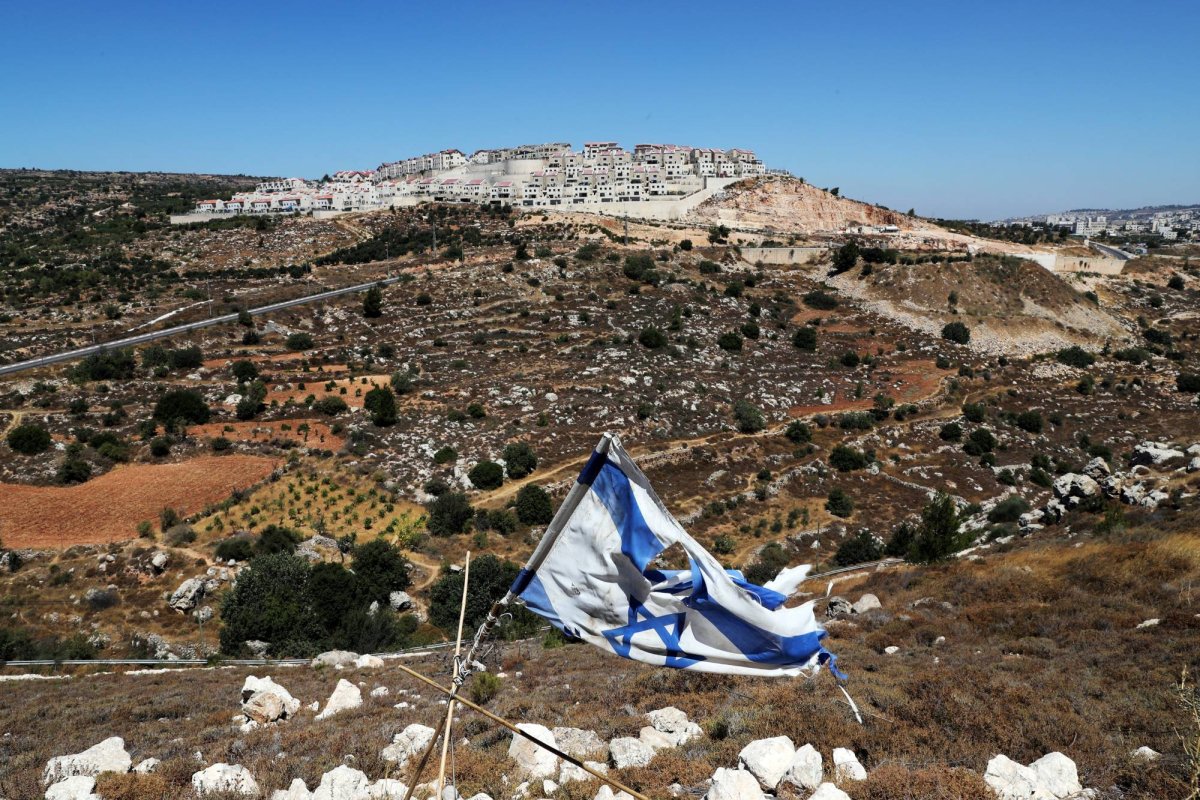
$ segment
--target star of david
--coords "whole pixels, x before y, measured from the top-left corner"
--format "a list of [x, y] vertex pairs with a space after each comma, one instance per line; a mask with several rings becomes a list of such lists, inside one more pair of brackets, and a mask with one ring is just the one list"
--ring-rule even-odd
[[629, 596], [628, 625], [604, 631], [604, 635], [616, 653], [625, 658], [631, 658], [632, 639], [635, 634], [647, 631], [654, 631], [665, 647], [666, 653], [665, 667], [685, 668], [704, 659], [686, 655], [680, 647], [680, 637], [685, 625], [685, 614], [681, 612], [654, 616], [638, 599]]

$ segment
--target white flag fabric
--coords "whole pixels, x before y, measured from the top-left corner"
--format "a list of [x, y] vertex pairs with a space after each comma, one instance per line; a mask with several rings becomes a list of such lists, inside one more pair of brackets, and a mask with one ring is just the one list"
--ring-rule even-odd
[[[608, 453], [594, 452], [578, 481], [588, 488], [537, 572], [522, 571], [511, 589], [534, 611], [566, 633], [614, 654], [654, 665], [716, 673], [767, 676], [794, 676], [827, 664], [837, 677], [836, 658], [820, 644], [826, 633], [815, 620], [811, 601], [789, 609], [783, 603], [808, 572], [809, 566], [789, 568], [764, 587], [748, 584], [737, 571], [727, 570], [684, 530], [664, 506], [644, 476], [615, 438]], [[677, 543], [688, 556], [689, 570], [656, 570], [650, 564], [663, 550]]]

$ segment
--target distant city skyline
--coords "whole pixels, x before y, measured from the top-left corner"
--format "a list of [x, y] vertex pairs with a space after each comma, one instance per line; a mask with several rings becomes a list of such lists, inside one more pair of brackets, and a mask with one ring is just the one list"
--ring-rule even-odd
[[423, 6], [378, 3], [262, 5], [49, 2], [0, 5], [0, 22], [8, 32], [0, 65], [0, 167], [223, 173], [315, 177], [448, 148], [472, 150], [548, 141], [661, 142], [755, 150], [768, 168], [781, 168], [850, 197], [931, 216], [993, 220], [1084, 208], [1122, 209], [1195, 202], [1200, 180], [1200, 102], [1193, 88], [1200, 73], [1200, 57], [1191, 40], [1200, 23], [1197, 4], [1165, 0], [1134, 7], [1113, 2], [1011, 3], [1002, 7], [930, 1], [904, 6], [867, 1], [849, 13], [832, 4], [613, 3], [598, 7], [537, 1], [514, 6], [471, 2]]

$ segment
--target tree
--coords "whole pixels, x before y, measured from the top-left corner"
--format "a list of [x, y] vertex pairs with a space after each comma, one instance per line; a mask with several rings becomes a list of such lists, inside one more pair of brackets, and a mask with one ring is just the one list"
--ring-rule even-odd
[[154, 419], [168, 425], [181, 421], [194, 424], [204, 424], [209, 421], [211, 413], [202, 396], [194, 390], [182, 389], [176, 389], [164, 393], [157, 402], [153, 414]]
[[294, 552], [300, 539], [299, 535], [293, 530], [274, 524], [270, 524], [262, 532], [255, 543], [255, 552], [259, 555], [266, 555], [283, 552], [288, 553]]
[[310, 349], [314, 346], [314, 341], [312, 335], [305, 332], [297, 332], [289, 335], [285, 341], [285, 345], [289, 350], [296, 351], [306, 351]]
[[962, 408], [963, 414], [968, 421], [975, 423], [980, 423], [984, 421], [986, 409], [982, 403], [965, 403]]
[[793, 346], [800, 350], [813, 351], [817, 350], [817, 330], [811, 326], [806, 325], [797, 329], [794, 334], [792, 340]]
[[363, 305], [363, 316], [369, 319], [382, 317], [383, 295], [382, 290], [378, 284], [367, 290], [364, 296]]
[[970, 331], [964, 323], [958, 321], [954, 321], [946, 324], [943, 328], [941, 334], [943, 339], [960, 344], [967, 344], [970, 339]]
[[848, 494], [840, 488], [834, 488], [829, 492], [825, 506], [826, 510], [831, 514], [838, 517], [843, 518], [849, 517], [853, 512], [854, 505]]
[[[517, 565], [489, 554], [472, 559], [466, 602], [465, 626], [470, 629], [475, 629], [482, 623], [495, 600], [503, 596], [514, 580], [519, 569]], [[456, 628], [463, 594], [463, 573], [445, 570], [430, 588], [429, 595], [430, 602], [429, 617], [433, 624], [448, 631]]]
[[254, 380], [259, 377], [259, 371], [254, 363], [246, 360], [240, 360], [233, 363], [231, 367], [231, 373], [235, 379], [239, 384], [244, 384]]
[[867, 530], [862, 530], [854, 536], [844, 540], [838, 548], [833, 558], [833, 562], [838, 566], [850, 566], [856, 564], [878, 560], [882, 557], [884, 548], [882, 542]]
[[742, 350], [743, 338], [736, 332], [730, 331], [720, 335], [717, 341], [718, 346], [722, 349], [728, 352], [738, 352]]
[[504, 470], [498, 463], [491, 461], [481, 461], [468, 473], [468, 478], [474, 487], [483, 490], [489, 490], [499, 488], [504, 482]]
[[842, 444], [837, 444], [829, 454], [830, 465], [842, 472], [846, 472], [863, 469], [868, 465], [869, 460], [865, 453]]
[[1056, 359], [1061, 363], [1074, 367], [1082, 369], [1088, 368], [1094, 364], [1096, 360], [1095, 356], [1091, 353], [1077, 345], [1059, 350], [1056, 354]]
[[427, 527], [430, 533], [437, 536], [447, 536], [462, 533], [467, 523], [474, 515], [474, 511], [466, 495], [461, 492], [445, 492], [427, 506]]
[[242, 326], [248, 328], [253, 328], [254, 326], [253, 317], [247, 309], [243, 308], [238, 310], [237, 323]]
[[641, 345], [648, 349], [659, 349], [665, 347], [668, 342], [667, 338], [664, 332], [654, 326], [649, 326], [642, 329], [639, 335], [638, 340]]
[[248, 420], [253, 418], [265, 408], [264, 402], [267, 395], [267, 388], [264, 382], [255, 379], [246, 389], [244, 394], [235, 407], [235, 414], [239, 420]]
[[885, 555], [892, 557], [906, 557], [912, 545], [915, 534], [913, 527], [906, 522], [901, 522], [894, 530], [884, 550]]
[[1180, 373], [1176, 378], [1176, 382], [1177, 390], [1181, 392], [1200, 392], [1200, 373]]
[[736, 401], [733, 407], [733, 413], [738, 431], [745, 433], [753, 433], [763, 430], [766, 426], [766, 420], [761, 410], [746, 399]]
[[407, 371], [398, 371], [393, 374], [390, 379], [390, 384], [393, 391], [398, 397], [407, 394], [412, 390], [413, 380], [413, 373]]
[[795, 444], [802, 444], [812, 441], [812, 435], [811, 428], [805, 423], [796, 419], [788, 425], [785, 431], [785, 435], [788, 440]]
[[326, 631], [336, 630], [361, 602], [361, 582], [358, 576], [344, 568], [341, 564], [330, 562], [322, 562], [314, 565], [310, 571], [306, 588], [307, 599], [310, 607], [320, 624]]
[[354, 549], [353, 570], [360, 580], [367, 602], [373, 601], [386, 602], [391, 592], [405, 590], [411, 585], [410, 565], [395, 545], [382, 539], [374, 539]]
[[394, 394], [389, 386], [378, 386], [368, 391], [364, 398], [364, 407], [371, 415], [373, 424], [379, 427], [386, 427], [396, 423], [398, 416], [398, 412]]
[[515, 508], [518, 519], [523, 523], [529, 525], [544, 525], [550, 522], [554, 513], [552, 501], [548, 493], [538, 485], [530, 484], [521, 488], [516, 497]]
[[328, 416], [335, 416], [346, 411], [349, 407], [343, 399], [335, 395], [329, 395], [314, 402], [312, 409]]
[[939, 437], [945, 441], [960, 441], [962, 437], [962, 427], [958, 423], [952, 422], [941, 427], [939, 431]]
[[832, 270], [833, 274], [841, 274], [855, 267], [859, 258], [859, 248], [856, 242], [852, 240], [842, 245], [836, 252], [833, 259], [833, 266]]
[[529, 445], [524, 442], [514, 442], [506, 445], [502, 454], [509, 477], [519, 479], [528, 475], [536, 469], [538, 462], [537, 456]]
[[787, 553], [778, 542], [771, 542], [761, 549], [756, 562], [747, 567], [743, 573], [747, 582], [761, 586], [776, 577], [780, 571], [788, 565], [789, 558]]
[[7, 435], [7, 443], [15, 451], [24, 455], [35, 455], [49, 449], [52, 443], [52, 439], [48, 431], [39, 425], [31, 423], [25, 423], [12, 428]]
[[910, 560], [919, 563], [931, 563], [944, 560], [967, 545], [967, 538], [960, 533], [961, 522], [954, 499], [944, 492], [940, 492], [923, 509], [920, 523], [912, 543], [909, 554]]
[[815, 289], [802, 296], [802, 302], [809, 307], [819, 310], [832, 310], [838, 307], [838, 301], [835, 296], [821, 289]]
[[1174, 290], [1183, 290], [1185, 287], [1184, 279], [1179, 274], [1173, 274], [1168, 283], [1168, 287]]
[[233, 589], [226, 595], [221, 608], [223, 626], [220, 637], [222, 651], [228, 654], [237, 654], [247, 640], [257, 640], [271, 642], [271, 653], [308, 655], [316, 651], [313, 643], [322, 637], [323, 630], [309, 603], [306, 590], [310, 574], [308, 563], [302, 558], [286, 552], [256, 557], [239, 575]]
[[1041, 433], [1044, 426], [1044, 422], [1041, 414], [1035, 411], [1026, 411], [1017, 415], [1016, 420], [1017, 426], [1023, 430], [1030, 433]]
[[992, 452], [998, 443], [994, 435], [987, 428], [980, 428], [973, 431], [968, 437], [968, 439], [963, 449], [968, 455], [977, 456]]

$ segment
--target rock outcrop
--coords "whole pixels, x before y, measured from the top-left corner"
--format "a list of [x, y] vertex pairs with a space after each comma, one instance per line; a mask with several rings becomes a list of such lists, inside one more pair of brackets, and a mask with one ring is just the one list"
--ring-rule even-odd
[[316, 717], [317, 720], [323, 720], [342, 712], [361, 706], [363, 702], [361, 691], [357, 686], [344, 679], [340, 679], [324, 708]]
[[200, 796], [216, 793], [222, 793], [256, 798], [260, 793], [257, 783], [249, 771], [244, 766], [217, 763], [193, 774], [191, 782], [194, 792]]
[[123, 773], [129, 772], [132, 766], [132, 760], [125, 748], [123, 739], [119, 737], [111, 737], [77, 754], [54, 757], [48, 761], [43, 773], [43, 783], [47, 785], [59, 782], [70, 777], [94, 777], [106, 772]]

